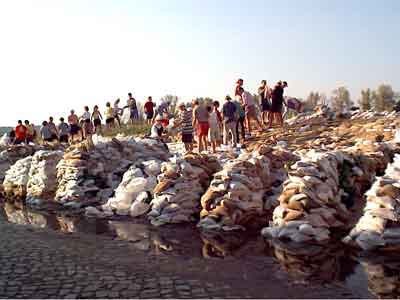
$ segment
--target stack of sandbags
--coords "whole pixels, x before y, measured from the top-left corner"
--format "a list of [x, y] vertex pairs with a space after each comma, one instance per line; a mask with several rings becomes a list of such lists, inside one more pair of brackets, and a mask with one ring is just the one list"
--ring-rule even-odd
[[0, 184], [3, 183], [6, 171], [18, 160], [32, 155], [35, 151], [34, 147], [30, 145], [13, 145], [8, 147], [0, 153]]
[[349, 214], [345, 206], [341, 201], [342, 192], [339, 186], [339, 172], [338, 170], [339, 164], [343, 164], [344, 156], [341, 152], [319, 153], [312, 150], [303, 155], [301, 160], [292, 165], [289, 174], [288, 179], [284, 184], [283, 192], [279, 198], [280, 205], [274, 211], [272, 224], [261, 231], [263, 236], [275, 238], [285, 238], [298, 242], [315, 241], [322, 242], [329, 239], [329, 228], [344, 227], [344, 222], [348, 219]]
[[307, 126], [317, 125], [321, 126], [326, 124], [331, 115], [330, 109], [326, 106], [318, 106], [312, 114], [304, 113], [299, 114], [296, 116], [290, 119], [286, 120], [286, 123], [290, 126], [306, 125]]
[[400, 160], [400, 156], [396, 155], [393, 163], [388, 166], [383, 177], [378, 177], [370, 190], [366, 193], [367, 199], [367, 203], [364, 209], [364, 214], [350, 233], [343, 241], [349, 244], [360, 248], [364, 250], [387, 249], [400, 250]]
[[56, 196], [56, 200], [62, 203], [74, 201], [84, 201], [92, 203], [105, 203], [113, 195], [114, 191], [118, 186], [124, 174], [135, 162], [136, 166], [144, 161], [153, 160], [165, 161], [170, 156], [168, 151], [161, 142], [144, 139], [136, 141], [130, 138], [112, 139], [104, 139], [98, 138], [94, 148], [89, 151], [81, 145], [71, 148], [67, 151], [57, 167], [59, 184]]
[[195, 220], [200, 210], [200, 198], [207, 188], [211, 179], [212, 174], [219, 170], [220, 166], [218, 162], [215, 158], [204, 155], [190, 153], [181, 158], [171, 159], [171, 161], [163, 163], [161, 169], [161, 173], [158, 177], [158, 183], [154, 190], [154, 198], [151, 202], [151, 211], [148, 216], [154, 226], [158, 226], [170, 223], [178, 223], [191, 221]]
[[121, 182], [115, 192], [114, 197], [110, 198], [107, 203], [102, 206], [103, 211], [109, 215], [113, 215], [115, 213], [119, 215], [126, 215], [130, 214], [133, 218], [139, 216], [145, 213], [149, 210], [150, 206], [149, 204], [152, 198], [152, 194], [153, 190], [157, 184], [157, 177], [161, 172], [161, 165], [162, 161], [156, 160], [150, 160], [137, 164], [137, 163], [130, 167], [124, 174]]
[[49, 200], [54, 198], [55, 193], [57, 189], [57, 171], [56, 167], [59, 162], [63, 156], [63, 151], [56, 151], [40, 150], [33, 155], [30, 169], [29, 174], [29, 179], [27, 185], [27, 198], [34, 198], [45, 199]]
[[265, 147], [261, 148], [251, 153], [243, 153], [237, 158], [225, 164], [222, 170], [214, 175], [211, 183], [206, 193], [202, 196], [201, 200], [202, 210], [200, 215], [201, 219], [197, 226], [205, 230], [228, 230], [241, 229], [250, 224], [255, 225], [261, 218], [264, 214], [264, 195], [269, 184], [273, 179], [270, 175], [270, 162], [265, 152]]
[[14, 164], [10, 168], [7, 172], [6, 170], [5, 178], [3, 183], [4, 191], [6, 197], [11, 198], [25, 198], [27, 191], [27, 186], [29, 178], [29, 171], [31, 166], [32, 156], [29, 156], [19, 160]]

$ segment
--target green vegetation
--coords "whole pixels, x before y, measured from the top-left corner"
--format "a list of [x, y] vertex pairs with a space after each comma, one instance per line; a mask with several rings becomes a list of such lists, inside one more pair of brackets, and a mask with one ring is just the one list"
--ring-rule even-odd
[[127, 136], [140, 136], [144, 135], [149, 134], [152, 126], [142, 122], [137, 122], [139, 123], [129, 124], [127, 125], [121, 124], [121, 128], [116, 127], [111, 130], [107, 131], [106, 131], [104, 125], [103, 128], [103, 132], [104, 136], [109, 137], [113, 137], [119, 134], [121, 134]]

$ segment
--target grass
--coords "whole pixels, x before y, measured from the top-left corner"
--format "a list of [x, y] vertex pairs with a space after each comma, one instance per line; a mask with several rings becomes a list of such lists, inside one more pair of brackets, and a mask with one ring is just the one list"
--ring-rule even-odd
[[107, 131], [103, 125], [103, 135], [106, 137], [114, 137], [120, 134], [127, 136], [142, 136], [148, 134], [150, 134], [151, 126], [143, 122], [137, 122], [139, 123], [129, 124], [130, 125], [121, 124], [121, 128], [116, 127], [112, 129]]

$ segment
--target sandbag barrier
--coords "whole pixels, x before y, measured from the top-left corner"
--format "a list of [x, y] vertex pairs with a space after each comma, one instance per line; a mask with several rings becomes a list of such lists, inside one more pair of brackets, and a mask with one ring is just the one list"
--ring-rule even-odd
[[336, 151], [320, 152], [313, 150], [302, 154], [302, 159], [290, 167], [289, 179], [285, 182], [283, 192], [279, 198], [280, 205], [274, 210], [273, 219], [269, 227], [262, 229], [262, 235], [267, 238], [289, 240], [299, 243], [324, 243], [330, 240], [332, 231], [349, 230], [352, 215], [349, 209], [355, 204], [351, 201], [358, 198], [364, 193], [365, 187], [371, 184], [376, 172], [381, 170], [390, 160], [392, 149], [384, 143], [380, 144], [367, 143]]
[[396, 154], [393, 163], [389, 164], [383, 177], [378, 177], [370, 189], [366, 194], [367, 198], [367, 202], [364, 209], [364, 213], [350, 233], [343, 240], [346, 244], [369, 251], [378, 249], [385, 250], [400, 250], [400, 155]]

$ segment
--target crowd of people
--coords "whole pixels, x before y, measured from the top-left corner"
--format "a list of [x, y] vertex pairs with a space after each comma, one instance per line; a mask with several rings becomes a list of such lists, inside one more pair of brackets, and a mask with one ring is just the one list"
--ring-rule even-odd
[[[259, 103], [252, 94], [244, 89], [244, 83], [243, 79], [238, 79], [234, 91], [235, 98], [233, 100], [228, 94], [225, 98], [225, 101], [221, 108], [219, 102], [215, 101], [210, 104], [201, 103], [196, 99], [189, 104], [182, 102], [177, 105], [179, 111], [174, 126], [181, 128], [181, 139], [184, 144], [187, 151], [194, 150], [193, 142], [197, 142], [199, 152], [208, 151], [209, 145], [214, 153], [221, 144], [227, 145], [229, 144], [235, 147], [244, 142], [246, 138], [252, 134], [252, 123], [256, 123], [258, 131], [271, 129], [275, 120], [279, 126], [283, 127], [283, 108], [286, 107], [285, 114], [290, 110], [298, 112], [302, 111], [304, 106], [302, 102], [294, 98], [285, 99], [284, 94], [284, 89], [289, 85], [284, 81], [279, 81], [272, 89], [268, 86], [266, 81], [262, 80], [258, 92]], [[162, 138], [165, 127], [162, 123], [164, 119], [163, 114], [159, 114], [155, 121], [151, 131], [151, 136], [155, 138]]]
[[[165, 101], [156, 106], [151, 96], [148, 97], [143, 107], [146, 123], [152, 127], [148, 137], [162, 139], [166, 132], [172, 128], [179, 128], [181, 132], [181, 139], [187, 151], [192, 151], [196, 141], [199, 152], [206, 151], [210, 147], [214, 153], [222, 144], [226, 145], [230, 144], [234, 147], [244, 142], [246, 138], [252, 134], [254, 122], [258, 131], [271, 128], [276, 121], [279, 126], [283, 126], [283, 106], [298, 112], [302, 111], [304, 105], [298, 100], [293, 98], [285, 100], [284, 89], [289, 85], [284, 81], [279, 81], [273, 88], [268, 86], [266, 81], [262, 80], [257, 92], [258, 100], [244, 88], [244, 79], [238, 79], [234, 91], [234, 99], [227, 95], [223, 104], [218, 101], [206, 104], [196, 100], [186, 104], [182, 102], [178, 103], [175, 121], [171, 125], [169, 120], [173, 113], [169, 111], [171, 102]], [[80, 117], [72, 109], [66, 121], [62, 116], [56, 126], [53, 117], [43, 122], [38, 133], [35, 126], [26, 119], [23, 123], [20, 119], [17, 126], [8, 134], [12, 144], [29, 143], [42, 141], [49, 142], [72, 143], [77, 140], [86, 140], [90, 147], [93, 146], [92, 138], [93, 134], [101, 135], [105, 131], [121, 126], [121, 118], [126, 108], [129, 114], [129, 123], [134, 124], [139, 118], [138, 105], [132, 93], [128, 93], [127, 105], [120, 107], [120, 99], [115, 100], [113, 105], [108, 101], [103, 115], [96, 104], [91, 112], [88, 106], [84, 106], [84, 113]]]

